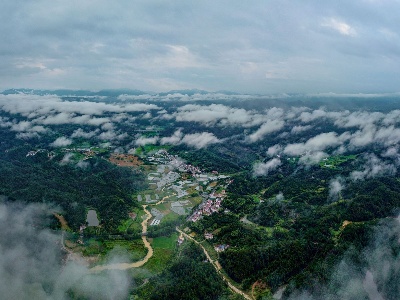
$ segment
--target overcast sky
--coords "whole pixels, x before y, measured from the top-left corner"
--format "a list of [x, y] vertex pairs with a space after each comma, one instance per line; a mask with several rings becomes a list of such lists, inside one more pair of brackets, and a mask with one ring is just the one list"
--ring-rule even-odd
[[198, 88], [211, 91], [228, 90], [249, 93], [275, 93], [298, 92], [302, 93], [331, 92], [341, 93], [398, 92], [400, 75], [400, 1], [382, 0], [325, 1], [315, 0], [291, 1], [282, 0], [260, 1], [201, 1], [175, 0], [171, 1], [131, 0], [106, 1], [78, 0], [3, 0], [0, 4], [1, 30], [0, 57], [0, 89], [15, 87], [88, 89], [97, 90], [105, 88], [131, 88], [158, 92], [174, 89]]

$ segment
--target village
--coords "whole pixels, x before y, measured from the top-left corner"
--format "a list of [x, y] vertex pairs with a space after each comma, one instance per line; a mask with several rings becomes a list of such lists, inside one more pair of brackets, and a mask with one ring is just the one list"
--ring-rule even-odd
[[[196, 222], [206, 216], [223, 212], [222, 203], [226, 195], [226, 189], [232, 181], [230, 177], [226, 175], [220, 174], [216, 171], [209, 172], [205, 172], [200, 168], [184, 162], [179, 156], [169, 154], [166, 150], [162, 149], [141, 158], [144, 163], [140, 165], [146, 172], [149, 189], [141, 192], [136, 197], [138, 202], [149, 207], [149, 212], [151, 216], [148, 221], [149, 228], [154, 227], [163, 226], [164, 223], [175, 219], [181, 216], [187, 216], [185, 221]], [[217, 244], [213, 246], [216, 252], [221, 252], [227, 249], [229, 245], [221, 244]], [[212, 243], [213, 234], [205, 232], [203, 237]], [[180, 235], [177, 242], [180, 246], [185, 240], [184, 235]], [[120, 160], [125, 160], [125, 157], [121, 157]]]
[[[216, 171], [209, 173], [203, 172], [200, 168], [186, 163], [176, 155], [171, 155], [165, 150], [160, 150], [146, 157], [147, 162], [155, 166], [156, 172], [148, 172], [148, 178], [149, 183], [156, 191], [153, 198], [149, 193], [144, 195], [146, 203], [157, 203], [160, 199], [160, 193], [170, 192], [168, 196], [164, 196], [163, 199], [170, 198], [170, 204], [169, 209], [173, 212], [179, 215], [187, 215], [193, 207], [198, 206], [189, 215], [188, 220], [194, 222], [198, 221], [204, 215], [208, 216], [221, 210], [221, 204], [226, 195], [225, 191], [227, 187], [231, 182], [230, 177], [226, 175], [221, 175]], [[201, 201], [196, 203], [190, 200], [196, 195], [201, 195]], [[138, 195], [138, 202], [143, 200], [142, 195]], [[149, 225], [157, 225], [161, 223], [157, 221]], [[160, 219], [160, 214], [156, 214], [155, 219]]]

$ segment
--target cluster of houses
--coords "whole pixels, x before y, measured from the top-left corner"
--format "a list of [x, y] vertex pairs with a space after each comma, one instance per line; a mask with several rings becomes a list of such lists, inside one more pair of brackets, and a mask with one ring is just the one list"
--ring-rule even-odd
[[[61, 150], [64, 152], [68, 152], [67, 153], [73, 152], [77, 152], [85, 155], [85, 156], [84, 160], [88, 159], [98, 154], [98, 152], [89, 148], [66, 148]], [[48, 157], [51, 158], [55, 156], [55, 154], [53, 151], [49, 151], [45, 149], [38, 149], [40, 150], [33, 151], [29, 151], [26, 155], [26, 157], [33, 156], [34, 156], [39, 153], [43, 153], [47, 152], [48, 153]]]
[[38, 153], [43, 153], [47, 152], [48, 158], [52, 159], [55, 155], [56, 154], [52, 151], [49, 151], [45, 149], [38, 149], [40, 150], [33, 151], [29, 151], [26, 155], [26, 157], [33, 156], [34, 156]]
[[26, 157], [33, 156], [34, 156], [38, 153], [46, 152], [48, 150], [40, 149], [39, 150], [33, 151], [29, 151], [26, 155]]
[[195, 222], [199, 220], [203, 215], [207, 215], [208, 216], [214, 213], [219, 211], [223, 198], [219, 197], [218, 196], [215, 200], [209, 199], [205, 202], [200, 205], [197, 211], [196, 211], [188, 218], [193, 222]]
[[64, 150], [63, 148], [63, 152], [77, 152], [85, 155], [85, 158], [82, 160], [86, 160], [90, 158], [95, 156], [98, 152], [93, 150], [90, 148], [65, 148]]
[[227, 244], [222, 244], [214, 246], [215, 251], [218, 252], [222, 252], [229, 248], [231, 246]]
[[83, 232], [87, 227], [86, 225], [82, 224], [79, 229], [79, 237], [77, 241], [77, 243], [82, 244], [84, 244], [83, 239]]
[[177, 155], [172, 155], [167, 152], [167, 151], [162, 149], [162, 150], [157, 151], [153, 156], [146, 157], [149, 162], [166, 164], [170, 163], [176, 167], [181, 171], [191, 173], [194, 175], [201, 172], [200, 168], [194, 166], [189, 164], [184, 163]]
[[213, 234], [211, 233], [206, 232], [205, 234], [204, 232], [204, 236], [206, 240], [210, 240], [214, 238]]
[[222, 200], [221, 198], [217, 198], [215, 201], [208, 199], [202, 208], [202, 211], [203, 215], [211, 215], [212, 213], [217, 212], [220, 208]]

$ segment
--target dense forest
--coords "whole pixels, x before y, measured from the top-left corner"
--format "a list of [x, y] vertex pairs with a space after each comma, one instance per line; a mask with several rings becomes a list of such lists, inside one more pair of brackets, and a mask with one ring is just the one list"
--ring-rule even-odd
[[169, 267], [156, 277], [152, 279], [150, 284], [140, 290], [139, 295], [147, 299], [156, 300], [168, 299], [197, 300], [205, 299], [206, 300], [221, 299], [225, 296], [229, 296], [227, 288], [210, 263], [208, 263], [204, 254], [197, 246], [192, 243], [188, 243], [177, 250], [176, 259], [172, 261]]

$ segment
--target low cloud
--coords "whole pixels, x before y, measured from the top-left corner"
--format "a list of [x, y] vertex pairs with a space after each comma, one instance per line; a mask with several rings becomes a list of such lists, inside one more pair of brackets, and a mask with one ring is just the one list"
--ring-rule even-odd
[[65, 137], [60, 137], [55, 140], [55, 141], [50, 144], [50, 146], [57, 148], [58, 147], [65, 147], [70, 145], [74, 142], [70, 139]]
[[338, 177], [329, 181], [329, 194], [328, 199], [332, 201], [335, 201], [339, 199], [341, 191], [344, 189], [344, 179], [340, 177]]
[[99, 274], [91, 273], [81, 260], [67, 260], [64, 264], [62, 259], [66, 254], [62, 252], [61, 237], [61, 231], [57, 234], [50, 230], [46, 229], [46, 222], [51, 214], [52, 209], [45, 205], [41, 204], [0, 203], [0, 293], [2, 299], [19, 299], [24, 300], [32, 299], [67, 300], [71, 299], [70, 294], [88, 299], [126, 299], [131, 284], [127, 273], [122, 271], [109, 271]]
[[284, 200], [284, 196], [282, 192], [279, 192], [275, 197], [276, 200], [279, 201], [283, 201]]
[[301, 133], [305, 131], [309, 130], [313, 127], [310, 125], [305, 125], [307, 126], [300, 125], [298, 126], [294, 126], [291, 130], [291, 134], [296, 134]]
[[165, 137], [161, 138], [160, 142], [162, 146], [163, 145], [167, 144], [170, 145], [176, 145], [180, 144], [183, 137], [183, 134], [181, 129], [179, 129], [175, 131], [173, 135], [169, 137]]
[[47, 95], [43, 96], [22, 94], [2, 95], [0, 93], [0, 108], [4, 111], [14, 114], [20, 114], [32, 118], [40, 116], [46, 116], [50, 114], [63, 114], [60, 117], [70, 114], [93, 115], [102, 115], [107, 112], [113, 113], [134, 112], [144, 112], [152, 110], [158, 110], [161, 108], [154, 104], [138, 103], [115, 103], [111, 104], [102, 102], [80, 101], [71, 101], [63, 100], [59, 97], [52, 95]]
[[97, 135], [99, 131], [99, 130], [92, 131], [86, 132], [83, 129], [79, 128], [72, 133], [71, 138], [82, 138], [89, 139]]
[[160, 139], [160, 145], [174, 145], [185, 144], [188, 146], [193, 147], [197, 149], [201, 149], [206, 147], [212, 144], [220, 143], [221, 141], [212, 133], [206, 132], [190, 134], [183, 134], [181, 129], [177, 129], [172, 136], [168, 137], [164, 137]]
[[212, 133], [207, 132], [203, 132], [201, 133], [187, 134], [182, 138], [181, 143], [188, 145], [197, 149], [201, 149], [206, 147], [212, 144], [220, 143], [221, 141]]
[[323, 118], [327, 116], [327, 112], [325, 110], [319, 109], [318, 110], [314, 110], [311, 112], [305, 111], [301, 113], [298, 119], [302, 122], [304, 123], [308, 123], [320, 118]]
[[128, 136], [128, 134], [126, 133], [117, 132], [112, 130], [108, 130], [108, 131], [101, 132], [97, 137], [99, 140], [108, 141], [116, 141], [126, 139]]
[[150, 144], [154, 145], [155, 144], [158, 142], [159, 138], [159, 137], [155, 136], [157, 137], [140, 137], [135, 141], [135, 145], [138, 146], [144, 146]]
[[396, 167], [392, 164], [386, 162], [380, 159], [374, 154], [368, 154], [364, 156], [365, 162], [362, 170], [358, 171], [354, 171], [350, 173], [350, 178], [353, 180], [362, 180], [375, 177], [387, 175], [394, 175], [397, 171]]
[[34, 138], [38, 138], [40, 137], [38, 133], [34, 132], [21, 132], [23, 133], [18, 133], [16, 134], [16, 138], [25, 140]]
[[256, 163], [253, 168], [253, 174], [256, 176], [263, 176], [268, 174], [269, 172], [274, 170], [278, 168], [282, 163], [280, 159], [278, 158], [274, 158], [264, 163], [258, 162], [260, 163]]
[[325, 158], [329, 156], [328, 154], [322, 151], [316, 151], [314, 152], [308, 153], [299, 158], [299, 163], [301, 163], [307, 165], [313, 165], [317, 164], [323, 160]]
[[311, 138], [304, 143], [289, 144], [285, 147], [284, 152], [285, 154], [290, 155], [296, 156], [304, 154], [308, 152], [315, 152], [322, 151], [328, 148], [337, 146], [341, 144], [348, 139], [348, 135], [345, 133], [339, 136], [336, 132], [330, 132], [328, 133], [322, 133], [318, 135]]
[[129, 113], [142, 112], [149, 112], [153, 110], [161, 110], [161, 108], [155, 104], [139, 103], [112, 103], [85, 101], [73, 101], [62, 99], [54, 95], [43, 95], [45, 96], [23, 94], [5, 95], [0, 95], [0, 110], [13, 114], [18, 114], [28, 119], [12, 125], [14, 131], [23, 131], [28, 132], [29, 129], [39, 133], [40, 126], [42, 133], [44, 128], [40, 125], [78, 124], [82, 125], [99, 126], [106, 123], [116, 122], [118, 123], [129, 118], [131, 120], [135, 118], [125, 114]]
[[285, 122], [281, 120], [268, 120], [267, 122], [263, 124], [260, 128], [250, 135], [248, 137], [248, 141], [251, 142], [256, 142], [262, 139], [268, 134], [281, 130], [284, 126]]
[[166, 115], [165, 118], [174, 118], [178, 121], [195, 122], [201, 123], [208, 126], [214, 125], [225, 126], [254, 126], [262, 123], [263, 119], [263, 116], [254, 112], [239, 108], [234, 108], [219, 104], [203, 105], [187, 104], [177, 109], [177, 111], [171, 115]]
[[64, 165], [70, 163], [73, 157], [73, 154], [71, 153], [66, 153], [60, 162], [60, 164]]
[[267, 155], [272, 156], [278, 155], [282, 150], [282, 146], [278, 144], [275, 145], [270, 147], [269, 147], [267, 151]]

